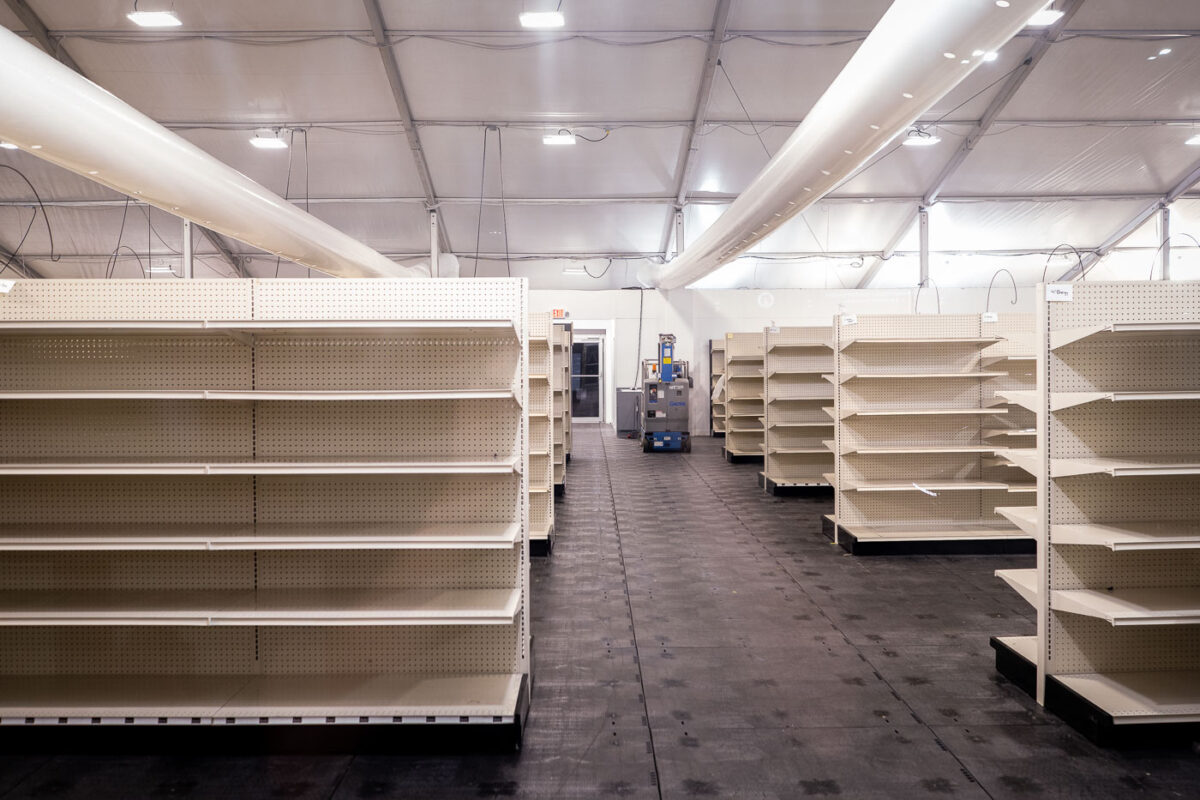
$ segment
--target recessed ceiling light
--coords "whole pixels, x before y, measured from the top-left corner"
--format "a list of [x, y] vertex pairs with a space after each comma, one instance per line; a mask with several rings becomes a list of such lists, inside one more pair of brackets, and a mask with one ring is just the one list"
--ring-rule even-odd
[[564, 145], [576, 145], [576, 138], [573, 133], [564, 129], [562, 129], [555, 133], [543, 135], [542, 140], [544, 145], [553, 145], [557, 146]]
[[1047, 7], [1033, 14], [1029, 19], [1026, 24], [1031, 27], [1043, 27], [1051, 25], [1058, 21], [1065, 14], [1062, 11], [1051, 9]]
[[1158, 53], [1159, 56], [1171, 54], [1172, 50], [1171, 48], [1162, 48]]
[[9, 142], [4, 141], [0, 141], [0, 148], [6, 149], [13, 150], [19, 149], [17, 145]]
[[182, 22], [173, 10], [143, 11], [136, 10], [126, 15], [129, 20], [142, 27], [160, 28], [181, 26]]
[[36, 145], [31, 145], [30, 149], [37, 150], [41, 150], [43, 146], [39, 144], [34, 144]]
[[902, 95], [902, 96], [907, 99], [913, 99], [914, 95], [910, 93], [906, 92], [905, 91]]
[[261, 129], [254, 132], [256, 135], [249, 140], [252, 146], [259, 149], [286, 149], [288, 145], [287, 141], [280, 137], [277, 131], [270, 129]]
[[1010, 6], [1009, 0], [996, 0], [996, 6], [1003, 8], [1006, 8]]
[[972, 52], [972, 57], [979, 57], [984, 55], [985, 51], [978, 49], [977, 49]]
[[998, 52], [994, 51], [991, 51], [984, 54], [981, 61], [988, 62], [995, 62], [998, 58]]
[[928, 133], [914, 128], [909, 131], [902, 143], [904, 146], [917, 147], [924, 147], [936, 145], [941, 142], [940, 137]]
[[1158, 56], [1154, 55], [1147, 57], [1147, 60], [1150, 61], [1157, 60]]
[[965, 65], [970, 63], [969, 59], [965, 59], [965, 58], [961, 60], [960, 63]]
[[943, 52], [943, 56], [947, 59], [953, 59], [957, 58], [956, 54], [952, 52]]
[[91, 170], [87, 172], [90, 175], [94, 175], [98, 174], [98, 170]]
[[1196, 146], [1200, 146], [1200, 134], [1196, 134], [1191, 137], [1187, 140], [1185, 142], [1186, 145]]
[[869, 127], [873, 130], [880, 130], [880, 126], [876, 124], [870, 124]]
[[564, 15], [558, 11], [547, 11], [545, 12], [523, 12], [519, 14], [519, 21], [522, 27], [532, 29], [551, 29], [564, 27], [565, 23]]

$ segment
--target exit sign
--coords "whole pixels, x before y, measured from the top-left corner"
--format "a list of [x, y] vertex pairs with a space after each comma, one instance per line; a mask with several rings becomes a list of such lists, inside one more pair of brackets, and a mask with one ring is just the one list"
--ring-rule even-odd
[[557, 308], [552, 310], [552, 319], [565, 319], [567, 316], [565, 309]]

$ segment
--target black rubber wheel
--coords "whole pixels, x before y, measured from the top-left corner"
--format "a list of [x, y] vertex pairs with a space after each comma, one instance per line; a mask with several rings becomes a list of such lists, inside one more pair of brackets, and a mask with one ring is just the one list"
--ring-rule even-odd
[[643, 440], [643, 452], [648, 453], [652, 451], [652, 443], [648, 440]]
[[692, 447], [690, 438], [683, 442], [682, 449], [683, 453], [689, 453], [692, 451]]

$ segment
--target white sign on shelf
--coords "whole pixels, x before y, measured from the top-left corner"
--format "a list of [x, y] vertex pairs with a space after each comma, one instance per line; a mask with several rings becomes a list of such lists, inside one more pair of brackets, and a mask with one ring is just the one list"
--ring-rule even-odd
[[857, 316], [852, 314], [842, 315], [841, 321], [843, 325], [853, 325], [857, 323]]
[[1067, 283], [1060, 283], [1058, 284], [1048, 284], [1046, 287], [1046, 298], [1047, 302], [1071, 302], [1073, 299], [1073, 284]]
[[998, 312], [984, 312], [981, 316], [981, 321], [984, 323], [994, 323], [998, 322]]
[[15, 280], [8, 279], [0, 280], [0, 294], [6, 294], [10, 292], [15, 285]]

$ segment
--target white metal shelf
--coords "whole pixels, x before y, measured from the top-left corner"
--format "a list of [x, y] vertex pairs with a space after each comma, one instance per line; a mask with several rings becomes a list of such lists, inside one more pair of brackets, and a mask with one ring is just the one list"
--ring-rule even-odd
[[474, 549], [510, 549], [520, 541], [520, 525], [515, 523], [302, 523], [208, 524], [164, 522], [160, 523], [117, 523], [31, 524], [7, 523], [0, 525], [0, 551], [214, 551], [231, 550]]
[[1001, 389], [996, 391], [996, 396], [1007, 402], [1035, 412], [1038, 410], [1040, 400], [1038, 391], [1026, 390], [1013, 390]]
[[994, 337], [932, 337], [924, 338], [920, 337], [906, 338], [880, 337], [856, 337], [841, 340], [839, 348], [844, 350], [850, 347], [865, 345], [887, 346], [898, 345], [969, 345], [983, 347], [1002, 341], [1002, 339]]
[[1112, 717], [1113, 725], [1126, 725], [1164, 723], [1200, 723], [1200, 670], [1157, 670], [1096, 673], [1062, 674], [1053, 676], [1058, 682]]
[[1039, 595], [1038, 574], [1036, 569], [1003, 569], [995, 571], [995, 575], [1000, 578], [1012, 588], [1027, 602], [1032, 606], [1036, 608], [1039, 602]]
[[924, 493], [950, 491], [1009, 491], [1010, 483], [979, 480], [958, 480], [922, 479], [919, 483], [915, 482], [876, 480], [844, 480], [840, 486], [843, 491], [872, 492], [920, 492]]
[[1103, 523], [1095, 522], [1080, 524], [1057, 524], [1051, 526], [1052, 538], [1058, 544], [1104, 547], [1114, 551], [1179, 550], [1200, 548], [1200, 520], [1152, 522], [1139, 520]]
[[1004, 517], [1030, 536], [1039, 537], [1039, 514], [1036, 506], [1019, 506], [1017, 507], [996, 507], [995, 512]]
[[347, 391], [233, 390], [162, 390], [0, 390], [0, 400], [153, 400], [272, 401], [406, 401], [411, 402], [473, 400], [499, 400], [520, 401], [512, 389], [496, 390], [394, 391], [382, 390]]
[[1055, 478], [1081, 475], [1100, 474], [1118, 477], [1187, 475], [1200, 475], [1200, 455], [1189, 454], [1177, 456], [1172, 455], [1152, 457], [1146, 456], [1131, 458], [1101, 457], [1087, 458], [1050, 458], [1050, 477]]
[[983, 438], [993, 438], [1001, 436], [1017, 436], [1021, 437], [1032, 436], [1036, 436], [1036, 429], [1030, 428], [986, 428], [981, 431]]
[[848, 419], [853, 417], [904, 416], [980, 416], [1006, 413], [1006, 409], [958, 407], [922, 408], [918, 407], [898, 407], [894, 408], [875, 408], [850, 410], [842, 412], [842, 419]]
[[941, 540], [1008, 540], [1025, 538], [1018, 530], [994, 521], [980, 520], [976, 521], [857, 524], [843, 525], [844, 530], [856, 537], [859, 541], [922, 542]]
[[520, 472], [521, 461], [515, 457], [493, 461], [482, 461], [432, 456], [393, 461], [382, 459], [313, 459], [289, 461], [202, 461], [112, 460], [104, 461], [52, 459], [16, 462], [0, 462], [0, 475], [270, 475], [359, 475], [382, 474], [441, 475], [470, 474], [511, 474]]
[[249, 591], [225, 590], [0, 590], [0, 626], [66, 625], [73, 626], [229, 626], [252, 625], [270, 626], [458, 625], [511, 624], [520, 608], [521, 589], [511, 587], [502, 589], [261, 589]]
[[1038, 657], [1038, 639], [1036, 635], [1031, 635], [1027, 636], [1007, 636], [995, 637], [999, 642], [1012, 650], [1028, 662], [1035, 663]]
[[1003, 376], [1007, 373], [997, 372], [936, 372], [915, 373], [865, 373], [841, 374], [838, 379], [842, 384], [854, 380], [868, 380], [872, 379], [887, 380], [921, 380], [926, 379], [935, 380], [958, 379], [984, 379]]
[[1152, 322], [1130, 321], [1068, 328], [1050, 331], [1049, 346], [1051, 351], [1094, 337], [1110, 337], [1125, 341], [1143, 340], [1160, 341], [1175, 339], [1190, 339], [1200, 336], [1200, 322], [1189, 320], [1180, 320], [1172, 322]]
[[454, 331], [499, 333], [516, 335], [516, 328], [512, 319], [414, 320], [378, 319], [311, 320], [307, 319], [283, 320], [7, 320], [0, 320], [0, 335], [25, 334], [104, 333], [120, 335], [141, 334], [238, 333], [254, 334], [263, 333], [319, 333], [363, 335], [370, 331], [421, 335], [428, 334], [443, 334]]
[[110, 724], [123, 724], [130, 720], [143, 724], [229, 724], [275, 725], [308, 724], [412, 724], [468, 722], [472, 724], [513, 723], [523, 676], [518, 673], [486, 674], [407, 673], [403, 674], [241, 675], [84, 675], [0, 677], [0, 725], [25, 725], [30, 717], [53, 724], [90, 725], [97, 719]]
[[1200, 391], [1113, 391], [1109, 392], [1056, 392], [1050, 394], [1050, 411], [1058, 411], [1102, 401], [1118, 402], [1175, 402], [1200, 400]]
[[1200, 624], [1200, 586], [1116, 589], [1111, 591], [1097, 589], [1051, 590], [1051, 610], [1076, 614], [1101, 619], [1115, 626], [1188, 625]]
[[927, 454], [933, 455], [940, 454], [991, 454], [996, 452], [998, 448], [984, 445], [927, 445], [923, 446], [909, 445], [900, 445], [896, 446], [859, 447], [843, 452], [842, 455], [883, 455], [906, 454], [920, 455]]

